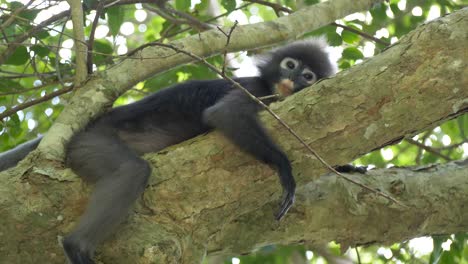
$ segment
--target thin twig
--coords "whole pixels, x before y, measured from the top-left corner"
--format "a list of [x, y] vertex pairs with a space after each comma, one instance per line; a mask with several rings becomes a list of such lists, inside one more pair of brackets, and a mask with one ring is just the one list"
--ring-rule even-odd
[[[247, 3], [247, 4], [240, 6], [232, 10], [219, 15], [204, 21], [204, 23], [208, 23], [216, 20], [222, 17], [226, 16], [235, 11], [238, 10], [242, 9], [248, 6], [252, 5], [252, 3]], [[182, 29], [171, 34], [166, 34], [165, 38], [170, 38], [179, 34], [190, 30], [192, 28], [190, 27], [188, 28]]]
[[101, 14], [104, 7], [104, 2], [99, 2], [99, 3], [96, 9], [95, 18], [94, 18], [89, 38], [87, 45], [88, 49], [87, 50], [87, 72], [88, 74], [92, 74], [93, 70], [93, 54], [92, 54], [95, 37], [95, 32], [98, 24], [99, 18]]
[[435, 149], [422, 143], [418, 141], [416, 141], [410, 138], [406, 139], [407, 142], [427, 151], [448, 161], [449, 161], [453, 160], [449, 157], [441, 153]]
[[[422, 148], [418, 148], [418, 150], [415, 160], [417, 165], [420, 165], [422, 160], [423, 150]], [[432, 131], [427, 131], [427, 133], [426, 131], [422, 137], [421, 136], [421, 141], [424, 142], [425, 142], [426, 139], [430, 136], [431, 132]]]
[[37, 99], [26, 102], [16, 106], [2, 113], [0, 113], [0, 121], [4, 118], [12, 115], [19, 111], [29, 107], [46, 101], [55, 97], [69, 92], [73, 90], [73, 86], [69, 87], [55, 91], [49, 94], [43, 96]]
[[271, 95], [260, 97], [257, 98], [261, 100], [274, 99], [280, 99], [281, 97], [281, 95], [279, 94], [273, 94]]
[[[264, 103], [256, 97], [250, 93], [247, 89], [242, 86], [237, 82], [228, 76], [224, 74], [214, 66], [207, 61], [203, 58], [190, 52], [181, 49], [169, 44], [160, 43], [152, 42], [153, 43], [148, 43], [142, 46], [158, 46], [168, 48], [173, 50], [177, 53], [182, 53], [204, 64], [209, 68], [221, 76], [226, 80], [233, 84], [233, 86], [237, 88], [242, 90], [245, 94], [259, 105], [271, 115], [284, 127], [311, 153], [327, 168], [331, 171], [337, 175], [350, 182], [360, 187], [383, 197], [403, 207], [408, 207], [389, 195], [378, 190], [356, 181], [344, 175], [336, 170], [331, 166], [314, 150], [293, 130], [275, 113]], [[136, 51], [131, 52], [133, 55]]]
[[179, 25], [184, 24], [186, 24], [186, 21], [182, 19], [178, 19], [168, 14], [167, 13], [165, 9], [159, 6], [158, 7], [154, 6], [150, 6], [149, 4], [146, 4], [142, 6], [147, 10], [151, 11], [157, 14], [166, 20], [171, 22], [171, 23]]
[[0, 26], [0, 31], [2, 31], [12, 24], [18, 15], [27, 8], [34, 0], [30, 0], [27, 4], [18, 8], [11, 14], [7, 15], [8, 17], [8, 19], [1, 25]]
[[[59, 82], [57, 81], [53, 81], [55, 82], [46, 83], [36, 86], [32, 88], [22, 89], [10, 92], [0, 93], [0, 96], [7, 96], [11, 95], [22, 94], [33, 91], [39, 90], [49, 86], [59, 84]], [[65, 81], [67, 81], [71, 82], [73, 80], [71, 79], [65, 79]]]
[[53, 16], [50, 18], [40, 23], [35, 27], [23, 34], [19, 36], [11, 43], [8, 44], [10, 44], [7, 49], [0, 54], [0, 65], [4, 63], [13, 53], [19, 45], [36, 33], [43, 28], [52, 23], [63, 18], [68, 16], [70, 13], [70, 11], [65, 11], [63, 12]]
[[231, 36], [235, 28], [238, 24], [238, 23], [237, 19], [232, 27], [231, 27], [229, 32], [227, 33], [225, 33], [218, 25], [217, 29], [223, 33], [226, 37], [227, 38], [223, 53], [223, 61], [222, 74], [225, 74], [225, 70], [227, 63], [227, 58], [228, 49], [227, 49], [230, 42]]
[[[345, 25], [342, 25], [334, 22], [329, 25], [331, 25], [342, 28], [347, 31], [352, 32], [359, 35], [363, 37], [371, 40], [377, 43], [381, 44], [385, 46], [389, 46], [391, 44], [390, 43], [375, 37], [364, 32]], [[282, 11], [287, 13], [291, 13], [294, 11], [290, 9], [275, 3], [268, 2], [263, 0], [244, 0], [248, 2], [257, 3], [263, 5], [268, 6], [274, 9], [278, 15], [278, 11]]]
[[[61, 47], [62, 43], [61, 44], [64, 30], [65, 32], [66, 22], [64, 22], [62, 26], [61, 32], [59, 35], [58, 43], [57, 48], [55, 59], [55, 65], [57, 73], [57, 77], [60, 83], [64, 86], [60, 70], [60, 65], [59, 60], [60, 56], [59, 51]], [[67, 19], [67, 22], [70, 18], [70, 14]]]
[[361, 259], [359, 251], [357, 246], [356, 245], [355, 250], [357, 257], [358, 264], [361, 264]]
[[353, 28], [345, 25], [339, 24], [335, 22], [334, 21], [331, 25], [342, 28], [347, 31], [352, 32], [359, 35], [363, 37], [371, 40], [377, 43], [381, 44], [385, 46], [389, 46], [390, 44], [390, 43], [375, 37], [364, 32]]
[[163, 8], [167, 11], [176, 15], [184, 19], [186, 21], [184, 22], [191, 25], [194, 27], [199, 29], [200, 30], [208, 30], [212, 28], [211, 26], [204, 22], [203, 22], [188, 14], [183, 12], [181, 12], [169, 6], [164, 6]]
[[463, 140], [463, 141], [451, 145], [445, 146], [434, 148], [432, 148], [439, 151], [442, 150], [447, 150], [457, 148], [461, 146], [466, 143], [468, 143], [468, 140]]
[[281, 5], [262, 0], [243, 0], [245, 1], [253, 3], [256, 3], [261, 5], [268, 6], [274, 9], [278, 16], [278, 11], [280, 11], [288, 13], [293, 13], [293, 10], [290, 9]]

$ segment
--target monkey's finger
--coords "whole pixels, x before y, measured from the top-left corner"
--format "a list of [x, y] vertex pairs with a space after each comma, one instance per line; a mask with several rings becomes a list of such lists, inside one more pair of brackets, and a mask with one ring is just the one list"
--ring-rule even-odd
[[280, 221], [285, 215], [291, 207], [293, 205], [295, 198], [295, 194], [292, 192], [287, 192], [283, 200], [279, 210], [275, 218], [278, 221]]

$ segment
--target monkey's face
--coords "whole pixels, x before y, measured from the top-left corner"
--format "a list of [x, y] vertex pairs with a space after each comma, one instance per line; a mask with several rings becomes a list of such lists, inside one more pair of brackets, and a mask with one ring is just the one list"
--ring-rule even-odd
[[274, 90], [282, 97], [288, 96], [309, 86], [317, 81], [317, 74], [312, 71], [307, 65], [303, 64], [300, 60], [289, 57], [284, 57], [279, 64], [279, 77], [278, 81], [274, 85]]
[[260, 71], [260, 76], [271, 85], [272, 93], [277, 93], [284, 97], [288, 96], [305, 88], [311, 85], [322, 78], [328, 77], [336, 72], [336, 67], [330, 60], [326, 50], [326, 42], [322, 39], [309, 39], [311, 40], [299, 41], [273, 50], [266, 54], [259, 56], [257, 64]]

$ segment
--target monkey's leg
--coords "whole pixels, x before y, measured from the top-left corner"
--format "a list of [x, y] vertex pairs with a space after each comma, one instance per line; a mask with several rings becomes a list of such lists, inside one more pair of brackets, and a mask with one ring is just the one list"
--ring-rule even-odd
[[118, 224], [124, 220], [130, 208], [145, 189], [151, 170], [148, 164], [125, 146], [119, 139], [88, 132], [83, 132], [73, 139], [68, 148], [67, 162], [74, 171], [81, 176], [88, 177], [97, 180], [92, 196], [85, 211], [73, 232], [65, 237], [63, 244], [66, 255], [72, 264], [94, 264], [92, 257], [96, 246], [104, 240]]
[[14, 166], [25, 157], [32, 151], [37, 148], [42, 138], [42, 136], [40, 136], [40, 137], [17, 146], [15, 148], [2, 153], [0, 153], [0, 171], [2, 171]]
[[256, 115], [258, 111], [258, 106], [251, 99], [246, 97], [241, 91], [235, 90], [226, 96], [215, 105], [205, 110], [204, 115], [204, 121], [223, 132], [223, 134], [242, 149], [251, 154], [258, 159], [277, 168], [281, 184], [283, 188], [283, 199], [281, 203], [280, 208], [276, 215], [276, 219], [279, 220], [285, 215], [294, 202], [296, 185], [292, 173], [290, 163], [287, 157], [272, 141], [258, 121]]

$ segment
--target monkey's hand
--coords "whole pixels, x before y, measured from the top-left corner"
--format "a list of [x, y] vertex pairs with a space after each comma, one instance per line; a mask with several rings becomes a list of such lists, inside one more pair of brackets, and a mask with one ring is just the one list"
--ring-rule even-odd
[[295, 192], [293, 189], [292, 191], [284, 190], [283, 192], [283, 196], [282, 201], [280, 207], [275, 217], [276, 220], [279, 221], [281, 220], [292, 206], [295, 200]]
[[278, 171], [281, 184], [283, 188], [283, 192], [282, 199], [279, 210], [276, 214], [275, 219], [279, 222], [285, 215], [292, 206], [295, 200], [295, 192], [296, 184], [293, 176], [292, 175], [291, 167], [288, 162], [281, 162]]

